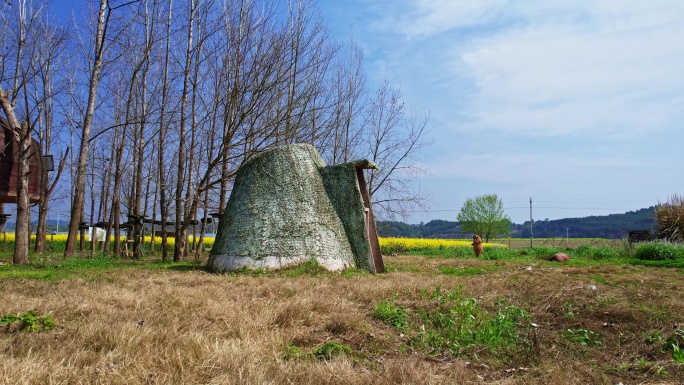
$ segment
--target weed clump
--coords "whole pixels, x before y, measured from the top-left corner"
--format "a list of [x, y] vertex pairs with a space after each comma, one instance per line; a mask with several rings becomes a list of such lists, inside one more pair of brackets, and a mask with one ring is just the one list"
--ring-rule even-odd
[[501, 350], [515, 350], [517, 343], [527, 344], [527, 340], [519, 334], [519, 330], [529, 323], [531, 316], [524, 310], [508, 304], [497, 310], [495, 314], [491, 314], [485, 310], [480, 302], [474, 298], [466, 298], [462, 296], [460, 288], [453, 291], [442, 292], [441, 287], [437, 287], [435, 291], [430, 295], [430, 299], [436, 301], [435, 306], [421, 311], [419, 316], [424, 323], [424, 330], [421, 334], [421, 343], [434, 353], [447, 351], [455, 356], [466, 354], [470, 348], [477, 346], [479, 350], [484, 350], [495, 354]]
[[5, 315], [0, 318], [0, 325], [5, 325], [5, 330], [8, 332], [13, 324], [18, 323], [18, 330], [22, 331], [37, 332], [51, 330], [56, 326], [56, 323], [50, 314], [46, 314], [42, 316], [38, 315], [38, 311], [34, 309], [21, 313], [14, 314], [10, 313]]
[[346, 345], [333, 341], [328, 341], [314, 350], [313, 354], [316, 358], [324, 360], [331, 360], [334, 356], [343, 355], [351, 355], [352, 351], [350, 347]]
[[406, 311], [402, 306], [398, 306], [394, 303], [390, 304], [388, 301], [382, 300], [379, 305], [374, 308], [374, 316], [386, 324], [393, 326], [401, 330], [405, 330], [409, 328], [408, 321], [408, 315]]
[[582, 346], [599, 348], [604, 346], [600, 339], [602, 334], [591, 331], [586, 329], [581, 328], [577, 329], [567, 329], [562, 332], [563, 337], [567, 340], [573, 342], [580, 344]]
[[434, 292], [421, 294], [428, 303], [415, 310], [407, 310], [402, 307], [384, 300], [374, 309], [375, 317], [409, 335], [409, 345], [415, 348], [424, 350], [433, 355], [450, 354], [454, 357], [473, 354], [476, 356], [484, 352], [495, 354], [503, 354], [517, 352], [531, 347], [530, 341], [521, 334], [522, 329], [527, 328], [531, 317], [528, 312], [504, 301], [496, 304], [501, 307], [494, 311], [488, 311], [476, 298], [462, 296], [460, 287], [452, 291], [443, 291], [439, 285]]

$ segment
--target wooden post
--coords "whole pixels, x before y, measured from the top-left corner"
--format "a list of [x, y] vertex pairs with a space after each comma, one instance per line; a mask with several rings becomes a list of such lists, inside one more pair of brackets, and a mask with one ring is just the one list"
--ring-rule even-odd
[[79, 225], [80, 242], [79, 246], [80, 252], [83, 252], [85, 248], [85, 229], [88, 227], [86, 222], [81, 222]]
[[91, 258], [94, 256], [95, 246], [96, 241], [95, 238], [96, 229], [95, 227], [91, 227], [89, 239], [90, 243], [90, 256]]

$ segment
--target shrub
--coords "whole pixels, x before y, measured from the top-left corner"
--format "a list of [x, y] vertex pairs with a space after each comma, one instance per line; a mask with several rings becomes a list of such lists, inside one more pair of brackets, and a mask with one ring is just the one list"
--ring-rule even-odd
[[657, 232], [659, 238], [661, 238], [676, 242], [680, 242], [684, 241], [684, 196], [674, 194], [664, 203], [659, 202], [654, 214], [655, 215]]
[[587, 244], [583, 244], [575, 248], [574, 253], [576, 256], [581, 257], [587, 257], [591, 256], [592, 252], [592, 246], [591, 246]]
[[566, 252], [561, 248], [557, 247], [543, 246], [534, 246], [536, 247], [530, 249], [531, 251], [536, 257], [546, 259], [552, 256], [557, 253], [562, 252]]
[[574, 251], [575, 256], [598, 261], [606, 260], [610, 260], [617, 259], [621, 257], [621, 249], [619, 248], [605, 245], [601, 246], [594, 246], [585, 244], [577, 247]]
[[635, 258], [641, 260], [653, 261], [676, 260], [684, 261], [684, 248], [680, 245], [663, 242], [650, 242], [646, 243], [641, 243], [636, 246], [634, 253]]
[[590, 257], [595, 260], [605, 260], [616, 259], [620, 257], [620, 251], [618, 248], [609, 246], [597, 246], [592, 248]]
[[502, 260], [507, 258], [511, 255], [511, 251], [507, 248], [499, 247], [486, 246], [483, 251], [484, 251], [480, 258], [484, 260]]

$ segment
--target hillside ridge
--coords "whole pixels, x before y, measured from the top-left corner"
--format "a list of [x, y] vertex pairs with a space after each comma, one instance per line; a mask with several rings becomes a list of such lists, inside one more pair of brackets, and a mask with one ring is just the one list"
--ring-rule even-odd
[[[655, 206], [619, 214], [612, 214], [601, 216], [591, 216], [576, 218], [568, 218], [552, 220], [534, 220], [532, 228], [534, 237], [541, 238], [564, 237], [568, 236], [572, 238], [599, 238], [618, 239], [627, 237], [627, 233], [632, 230], [653, 230], [655, 223], [654, 213]], [[472, 234], [462, 232], [458, 221], [433, 220], [426, 223], [416, 224], [408, 224], [396, 221], [378, 221], [376, 225], [380, 237], [440, 238], [469, 238]], [[526, 221], [521, 224], [512, 224], [511, 236], [515, 238], [530, 238], [530, 222]]]

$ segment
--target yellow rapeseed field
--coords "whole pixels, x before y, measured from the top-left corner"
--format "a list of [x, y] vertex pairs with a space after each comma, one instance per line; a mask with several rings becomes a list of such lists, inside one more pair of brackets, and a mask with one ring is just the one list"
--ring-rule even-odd
[[[466, 247], [471, 246], [472, 240], [454, 239], [441, 239], [407, 238], [380, 237], [379, 242], [382, 250], [387, 253], [435, 250], [447, 248]], [[62, 243], [66, 243], [67, 238], [67, 234], [47, 235], [48, 242]], [[215, 237], [205, 237], [203, 247], [204, 249], [212, 247], [215, 240]], [[13, 243], [15, 239], [15, 233], [5, 233], [6, 240]], [[507, 247], [506, 245], [495, 243], [484, 243], [483, 245], [487, 247]], [[169, 237], [166, 243], [172, 247], [175, 245], [175, 238]], [[154, 237], [155, 248], [161, 245], [161, 237]], [[152, 236], [144, 236], [144, 244], [148, 246], [152, 239]], [[188, 238], [189, 243], [193, 243], [193, 237], [191, 234]], [[89, 241], [87, 233], [84, 240]], [[124, 241], [126, 237], [122, 236], [121, 240]], [[35, 240], [35, 235], [32, 235], [32, 240]], [[113, 236], [109, 239], [114, 240]], [[199, 241], [199, 235], [196, 240]]]
[[[67, 234], [58, 234], [50, 235], [50, 234], [46, 237], [49, 242], [62, 243], [66, 244], [67, 238]], [[13, 243], [15, 240], [15, 233], [5, 233], [0, 235], [0, 242], [5, 240], [9, 243]], [[213, 245], [215, 237], [205, 237], [203, 241], [205, 247], [209, 247]], [[154, 240], [156, 247], [162, 244], [162, 238], [157, 236]], [[167, 240], [167, 244], [173, 246], [175, 245], [175, 238], [169, 237]], [[144, 244], [149, 244], [152, 238], [151, 236], [144, 236]], [[193, 237], [191, 234], [188, 238], [188, 242], [193, 243]], [[36, 234], [31, 234], [31, 240], [35, 242]], [[88, 243], [90, 240], [87, 233], [84, 238]], [[125, 235], [121, 237], [121, 241], [125, 241], [126, 237]], [[111, 241], [113, 241], [115, 237], [110, 236]], [[197, 235], [197, 242], [199, 242], [200, 237]]]
[[[394, 250], [406, 252], [410, 251], [427, 250], [471, 246], [472, 240], [440, 239], [406, 238], [390, 238], [379, 238], [380, 246], [382, 250]], [[483, 246], [500, 247], [506, 247], [505, 245], [492, 243], [483, 243]]]

